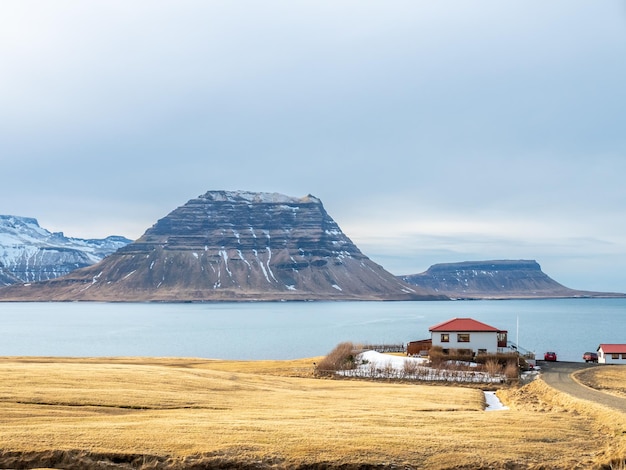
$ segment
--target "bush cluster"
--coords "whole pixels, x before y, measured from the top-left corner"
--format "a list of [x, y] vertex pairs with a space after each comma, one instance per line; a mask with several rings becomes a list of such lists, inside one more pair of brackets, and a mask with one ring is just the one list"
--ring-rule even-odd
[[446, 354], [440, 346], [435, 346], [430, 349], [429, 356], [432, 367], [438, 368], [443, 366], [446, 363], [457, 361], [464, 362], [473, 362], [482, 365], [482, 369], [492, 375], [503, 375], [510, 379], [515, 379], [519, 377], [519, 369], [525, 369], [528, 367], [524, 358], [515, 353], [482, 353], [474, 355], [473, 350], [463, 349], [451, 349]]
[[356, 368], [356, 361], [357, 349], [352, 342], [344, 342], [339, 344], [320, 361], [315, 367], [316, 373], [319, 375], [332, 375], [340, 370], [348, 370]]
[[432, 367], [440, 367], [444, 362], [451, 361], [458, 361], [469, 362], [473, 361], [473, 351], [470, 349], [450, 349], [447, 353], [442, 350], [444, 349], [438, 346], [432, 346], [429, 352], [429, 357]]
[[481, 353], [477, 354], [474, 361], [480, 364], [485, 364], [489, 361], [496, 361], [502, 366], [506, 366], [512, 363], [517, 365], [518, 361], [524, 359], [516, 353]]
[[496, 375], [490, 376], [483, 371], [465, 365], [449, 364], [445, 365], [442, 363], [441, 367], [437, 368], [421, 366], [418, 363], [406, 361], [402, 369], [395, 369], [390, 362], [386, 363], [369, 363], [363, 368], [342, 371], [342, 375], [346, 377], [355, 377], [373, 379], [387, 379], [399, 380], [447, 382], [468, 383], [485, 383], [504, 382], [503, 376], [501, 371]]
[[494, 354], [478, 354], [475, 358], [475, 362], [483, 365], [487, 368], [491, 367], [492, 369], [497, 367], [507, 378], [512, 379], [518, 378], [520, 369], [524, 370], [528, 369], [528, 365], [525, 359], [516, 353], [498, 353]]

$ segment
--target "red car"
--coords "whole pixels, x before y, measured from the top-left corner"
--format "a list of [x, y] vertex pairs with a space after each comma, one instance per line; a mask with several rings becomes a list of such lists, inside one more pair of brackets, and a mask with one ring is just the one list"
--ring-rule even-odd
[[557, 361], [557, 354], [554, 352], [546, 352], [544, 355], [544, 360], [547, 361]]
[[583, 355], [583, 360], [588, 363], [591, 362], [595, 363], [598, 362], [598, 357], [597, 353], [593, 352], [585, 352]]

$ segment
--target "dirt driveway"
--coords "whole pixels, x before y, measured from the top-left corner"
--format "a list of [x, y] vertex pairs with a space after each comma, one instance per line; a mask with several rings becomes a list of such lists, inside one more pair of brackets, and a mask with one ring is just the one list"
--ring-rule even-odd
[[542, 371], [541, 378], [549, 385], [558, 390], [578, 398], [595, 402], [611, 408], [626, 412], [626, 398], [622, 398], [604, 393], [590, 388], [579, 383], [572, 378], [571, 374], [580, 370], [592, 367], [603, 367], [602, 365], [587, 363], [563, 362], [539, 362]]

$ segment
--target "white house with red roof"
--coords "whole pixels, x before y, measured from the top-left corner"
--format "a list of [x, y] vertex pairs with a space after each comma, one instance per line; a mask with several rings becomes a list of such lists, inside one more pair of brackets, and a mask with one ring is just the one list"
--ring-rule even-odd
[[615, 364], [626, 364], [626, 344], [600, 344], [597, 350], [598, 354], [598, 363]]
[[470, 318], [455, 318], [430, 327], [429, 330], [431, 334], [432, 346], [439, 346], [445, 350], [456, 349], [471, 349], [475, 353], [488, 353], [507, 352], [507, 331], [505, 331]]

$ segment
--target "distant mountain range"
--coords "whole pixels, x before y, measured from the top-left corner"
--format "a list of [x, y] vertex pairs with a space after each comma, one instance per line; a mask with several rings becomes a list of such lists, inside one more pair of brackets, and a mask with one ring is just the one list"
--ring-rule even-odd
[[80, 268], [92, 265], [132, 241], [120, 236], [110, 236], [104, 239], [85, 239], [65, 237], [62, 232], [52, 233], [45, 229], [40, 227], [37, 220], [33, 218], [4, 215], [0, 215], [0, 286], [9, 284], [34, 282], [52, 279], [66, 274]]
[[540, 266], [535, 260], [494, 260], [438, 264], [431, 266], [425, 273], [399, 276], [405, 282], [433, 293], [441, 294], [453, 299], [497, 299], [530, 298], [564, 298], [587, 297], [626, 297], [626, 294], [575, 290], [565, 287], [552, 279], [542, 271]]
[[295, 198], [273, 193], [255, 193], [240, 191], [210, 191], [174, 210], [145, 232], [138, 240], [119, 249], [94, 265], [73, 271], [61, 277], [28, 285], [16, 284], [0, 289], [0, 300], [168, 301], [341, 300], [417, 300], [446, 298], [407, 284], [372, 261], [359, 250], [326, 212], [320, 200], [310, 195], [302, 198]]
[[52, 233], [40, 227], [36, 219], [16, 216], [0, 216], [0, 300], [31, 301], [216, 301], [297, 300], [423, 300], [600, 297], [625, 297], [625, 294], [571, 290], [548, 277], [535, 260], [499, 260], [438, 264], [419, 274], [395, 276], [363, 254], [326, 212], [320, 200], [311, 195], [296, 198], [274, 193], [257, 193], [241, 191], [210, 191], [177, 208], [150, 228], [136, 242], [117, 236], [89, 240], [65, 237], [62, 232]]

